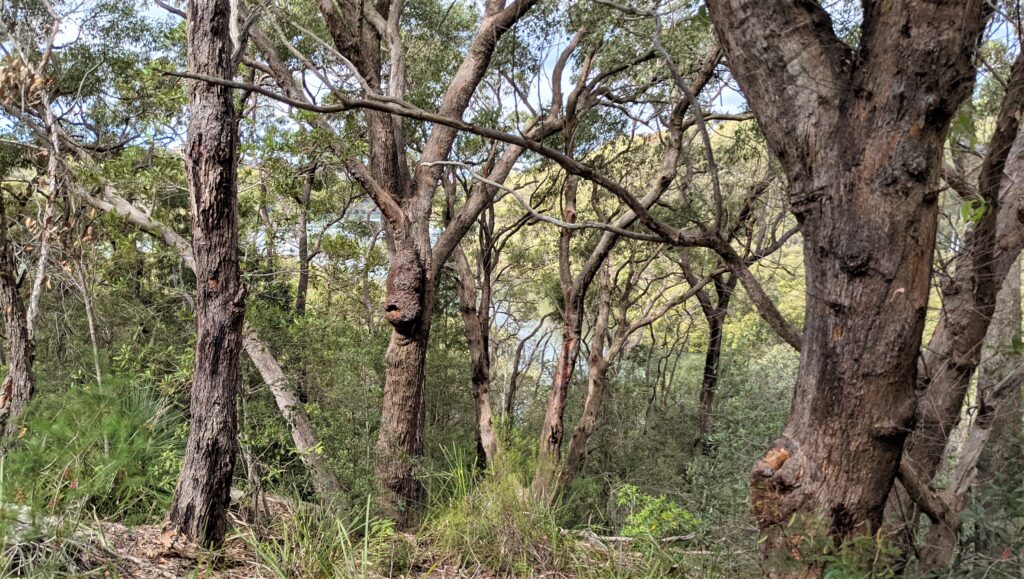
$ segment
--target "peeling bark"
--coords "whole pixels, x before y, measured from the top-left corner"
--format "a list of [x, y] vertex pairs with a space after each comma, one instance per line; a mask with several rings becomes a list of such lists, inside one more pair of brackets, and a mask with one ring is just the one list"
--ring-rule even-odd
[[0, 306], [3, 310], [7, 347], [8, 369], [6, 378], [0, 386], [0, 422], [4, 427], [4, 438], [10, 438], [15, 434], [19, 423], [19, 419], [35, 390], [35, 380], [33, 372], [33, 365], [35, 357], [35, 345], [30, 335], [25, 308], [17, 282], [16, 266], [8, 235], [3, 196], [0, 192]]

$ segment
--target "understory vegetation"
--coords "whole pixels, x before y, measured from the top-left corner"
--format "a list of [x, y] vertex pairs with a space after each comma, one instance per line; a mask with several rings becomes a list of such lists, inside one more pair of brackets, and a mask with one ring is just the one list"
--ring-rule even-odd
[[0, 577], [449, 578], [1024, 577], [1024, 371], [1020, 255], [1024, 248], [1024, 11], [1019, 0], [376, 0], [0, 0]]

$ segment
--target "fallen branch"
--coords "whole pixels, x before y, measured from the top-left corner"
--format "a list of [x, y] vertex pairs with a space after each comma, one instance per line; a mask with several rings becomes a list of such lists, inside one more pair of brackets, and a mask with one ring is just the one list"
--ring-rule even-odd
[[[560, 529], [560, 535], [579, 538], [586, 544], [602, 548], [608, 548], [609, 545], [616, 546], [628, 546], [640, 539], [622, 536], [601, 536], [589, 530], [580, 530]], [[664, 546], [691, 541], [696, 538], [696, 533], [689, 533], [691, 534], [672, 536], [654, 540], [655, 543]]]

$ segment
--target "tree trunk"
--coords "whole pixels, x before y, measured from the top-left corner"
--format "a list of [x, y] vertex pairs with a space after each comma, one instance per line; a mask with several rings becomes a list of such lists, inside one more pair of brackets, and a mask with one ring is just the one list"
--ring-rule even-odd
[[[1008, 545], [999, 543], [989, 526], [999, 522], [1011, 520], [1005, 508], [1009, 497], [1018, 489], [1024, 487], [1024, 464], [1020, 463], [1024, 455], [1024, 440], [1021, 433], [1022, 415], [1021, 383], [1008, 386], [1006, 394], [993, 412], [990, 439], [980, 456], [977, 468], [977, 499], [981, 504], [988, 525], [981, 525], [976, 546], [978, 551], [994, 557], [1001, 557]], [[983, 406], [991, 406], [991, 400], [983, 394], [990, 392], [1018, 366], [1023, 362], [1021, 354], [1021, 267], [1019, 258], [1006, 277], [997, 299], [997, 306], [986, 340], [983, 356], [984, 362], [980, 365], [977, 389]], [[1012, 527], [1005, 536], [1012, 536], [1020, 531]]]
[[[709, 454], [711, 450], [709, 436], [713, 431], [712, 419], [714, 411], [714, 401], [718, 386], [719, 370], [725, 322], [732, 294], [739, 278], [731, 274], [724, 283], [720, 276], [716, 276], [714, 282], [716, 289], [717, 303], [712, 304], [709, 296], [702, 290], [697, 293], [701, 308], [709, 327], [708, 343], [705, 358], [704, 369], [699, 399], [698, 422], [698, 435], [695, 441], [695, 446], [703, 454]], [[689, 282], [694, 284], [695, 279]]]
[[[822, 525], [836, 541], [877, 529], [900, 462], [904, 442], [914, 423], [916, 366], [927, 305], [938, 212], [938, 181], [945, 137], [951, 117], [970, 92], [975, 73], [973, 58], [991, 8], [984, 0], [924, 2], [865, 2], [860, 42], [855, 50], [837, 39], [827, 12], [816, 4], [802, 1], [710, 0], [710, 13], [732, 70], [759, 119], [771, 149], [783, 165], [789, 178], [791, 208], [803, 228], [807, 297], [800, 366], [788, 421], [782, 434], [753, 469], [751, 505], [759, 525], [768, 532], [767, 552], [797, 553], [804, 532]], [[799, 573], [821, 573], [813, 564]]]
[[378, 499], [385, 510], [398, 521], [400, 527], [407, 528], [413, 525], [415, 512], [423, 503], [423, 488], [415, 475], [416, 460], [422, 455], [425, 420], [424, 390], [426, 358], [433, 301], [433, 280], [429, 279], [429, 248], [423, 253], [410, 243], [397, 246], [393, 252], [386, 285], [385, 319], [392, 325], [392, 333], [385, 357], [386, 368], [380, 431], [376, 445], [375, 470], [378, 488]]
[[568, 489], [580, 467], [585, 454], [588, 440], [596, 426], [607, 383], [607, 371], [611, 361], [605, 350], [609, 328], [611, 285], [608, 268], [604, 266], [601, 271], [601, 290], [588, 359], [588, 384], [583, 413], [571, 436], [553, 498]]
[[[191, 418], [183, 465], [168, 518], [168, 528], [201, 545], [217, 547], [223, 542], [227, 523], [226, 517], [235, 462], [237, 426], [236, 403], [244, 310], [245, 287], [241, 284], [238, 259], [237, 184], [237, 126], [231, 89], [202, 81], [189, 82], [190, 120], [185, 154], [192, 215], [192, 242], [197, 288], [196, 312], [197, 338], [190, 410]], [[225, 79], [233, 77], [232, 54], [233, 46], [229, 36], [230, 4], [227, 0], [190, 0], [188, 4], [188, 67], [191, 73]]]
[[0, 389], [0, 421], [4, 426], [4, 438], [11, 438], [17, 431], [20, 417], [34, 392], [35, 384], [33, 369], [35, 354], [35, 346], [29, 332], [25, 308], [17, 282], [16, 266], [9, 240], [3, 194], [0, 192], [0, 306], [3, 312], [7, 342], [8, 374]]
[[[801, 363], [789, 418], [783, 433], [752, 471], [752, 505], [760, 526], [785, 525], [796, 512], [817, 513], [825, 517], [830, 533], [838, 539], [877, 529], [914, 416], [914, 370], [926, 311], [937, 210], [933, 195], [936, 179], [911, 177], [900, 180], [906, 211], [884, 209], [889, 202], [879, 177], [853, 167], [837, 168], [826, 178], [832, 183], [834, 201], [818, 217], [804, 219], [805, 253], [808, 293]], [[943, 144], [937, 137], [927, 152], [934, 164]], [[868, 161], [863, 164], [874, 169], [886, 166], [886, 162]], [[877, 154], [893, 156], [896, 152], [888, 149]]]
[[490, 399], [490, 360], [488, 338], [490, 326], [488, 312], [490, 305], [490, 287], [482, 288], [479, 304], [477, 298], [477, 282], [471, 266], [463, 250], [460, 246], [454, 252], [454, 259], [459, 278], [459, 297], [471, 362], [472, 386], [477, 424], [477, 434], [478, 450], [482, 455], [478, 457], [478, 466], [485, 468], [489, 465], [494, 465], [501, 451], [501, 445], [494, 426], [494, 419]]

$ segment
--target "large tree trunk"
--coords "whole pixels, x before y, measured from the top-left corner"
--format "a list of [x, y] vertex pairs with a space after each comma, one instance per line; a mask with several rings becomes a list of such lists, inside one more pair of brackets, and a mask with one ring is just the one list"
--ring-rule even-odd
[[9, 243], [3, 194], [0, 192], [0, 305], [3, 309], [7, 347], [8, 369], [7, 376], [0, 388], [0, 421], [4, 426], [4, 437], [9, 438], [16, 433], [20, 417], [34, 392], [35, 384], [33, 370], [35, 347], [29, 332], [28, 322], [24, 305], [17, 282], [17, 273], [12, 250]]
[[[196, 312], [197, 338], [190, 410], [191, 420], [183, 465], [168, 518], [168, 528], [200, 544], [219, 547], [226, 530], [226, 512], [230, 502], [230, 490], [235, 463], [237, 426], [236, 395], [238, 385], [245, 289], [241, 283], [238, 259], [237, 184], [237, 126], [231, 89], [211, 83], [193, 80], [189, 85], [190, 118], [186, 151], [187, 173], [192, 214], [192, 242], [197, 288]], [[188, 4], [188, 66], [191, 73], [225, 79], [233, 77], [232, 54], [233, 46], [229, 36], [230, 4], [227, 0], [190, 0]]]
[[397, 246], [393, 251], [386, 287], [385, 317], [393, 329], [385, 356], [386, 368], [381, 421], [376, 447], [375, 470], [378, 487], [378, 500], [389, 515], [395, 517], [401, 527], [408, 528], [413, 524], [415, 512], [423, 505], [423, 488], [415, 475], [416, 460], [423, 454], [425, 415], [424, 392], [426, 359], [433, 302], [433, 280], [429, 279], [429, 247], [424, 253], [409, 243]]
[[[904, 441], [914, 422], [914, 370], [926, 310], [937, 212], [933, 191], [937, 181], [934, 177], [904, 175], [891, 194], [902, 189], [903, 210], [886, 208], [890, 203], [881, 170], [898, 151], [877, 147], [861, 167], [819, 166], [819, 172], [830, 185], [832, 202], [822, 206], [819, 215], [803, 217], [808, 296], [801, 363], [789, 418], [782, 435], [752, 471], [752, 505], [761, 527], [784, 525], [796, 512], [816, 513], [824, 516], [831, 533], [840, 540], [856, 532], [870, 532], [880, 524], [883, 504], [895, 477]], [[942, 148], [941, 135], [934, 135], [930, 144], [920, 143], [933, 166]]]
[[984, 0], [923, 2], [866, 2], [859, 46], [854, 50], [837, 39], [827, 12], [814, 3], [801, 1], [710, 0], [711, 15], [731, 67], [761, 124], [772, 150], [788, 172], [792, 210], [803, 227], [807, 298], [800, 367], [786, 429], [752, 470], [752, 506], [759, 525], [770, 533], [765, 549], [787, 553], [798, 550], [803, 534], [796, 526], [777, 532], [789, 523], [816, 526], [818, 517], [836, 541], [877, 529], [900, 462], [904, 441], [914, 424], [916, 367], [927, 304], [938, 211], [937, 199], [944, 140], [952, 115], [970, 92], [975, 72], [973, 57], [991, 7]]

